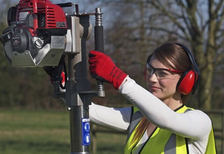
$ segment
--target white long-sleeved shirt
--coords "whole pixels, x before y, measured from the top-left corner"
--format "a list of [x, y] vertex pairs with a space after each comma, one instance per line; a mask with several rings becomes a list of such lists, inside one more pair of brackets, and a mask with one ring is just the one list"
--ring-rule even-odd
[[[206, 149], [209, 134], [212, 126], [210, 118], [203, 112], [199, 110], [194, 110], [183, 113], [178, 113], [172, 110], [165, 104], [160, 100], [149, 92], [140, 86], [133, 80], [131, 78], [127, 77], [123, 85], [120, 86], [119, 91], [122, 94], [134, 104], [142, 113], [148, 120], [158, 127], [169, 130], [174, 133], [190, 139], [188, 145], [190, 153], [195, 154], [204, 154]], [[90, 120], [95, 123], [105, 126], [121, 130], [127, 130], [129, 126], [131, 118], [131, 107], [118, 108], [114, 108], [97, 105], [93, 103], [92, 104], [89, 111], [90, 115]], [[142, 143], [146, 142], [149, 136], [145, 133], [140, 141], [142, 145]], [[138, 153], [138, 147], [135, 153]]]

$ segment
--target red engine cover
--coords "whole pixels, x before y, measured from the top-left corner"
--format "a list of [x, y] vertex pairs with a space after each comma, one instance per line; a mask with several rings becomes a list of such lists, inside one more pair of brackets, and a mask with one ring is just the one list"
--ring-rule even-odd
[[67, 25], [65, 13], [61, 7], [55, 4], [53, 4], [48, 0], [20, 0], [20, 1], [17, 7], [17, 23], [21, 23], [21, 27], [26, 28], [28, 28], [32, 35], [32, 36], [36, 36], [37, 34], [37, 30], [44, 29], [52, 30], [53, 31], [63, 29], [67, 29]]

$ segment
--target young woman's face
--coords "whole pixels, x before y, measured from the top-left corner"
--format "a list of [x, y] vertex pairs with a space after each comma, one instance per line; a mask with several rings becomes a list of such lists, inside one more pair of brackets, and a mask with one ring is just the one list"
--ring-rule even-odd
[[148, 90], [154, 95], [163, 101], [167, 99], [172, 98], [178, 93], [178, 95], [180, 95], [176, 90], [176, 86], [178, 81], [180, 78], [180, 73], [175, 73], [170, 70], [170, 68], [168, 68], [165, 66], [160, 62], [153, 56], [147, 66], [146, 71], [146, 78]]

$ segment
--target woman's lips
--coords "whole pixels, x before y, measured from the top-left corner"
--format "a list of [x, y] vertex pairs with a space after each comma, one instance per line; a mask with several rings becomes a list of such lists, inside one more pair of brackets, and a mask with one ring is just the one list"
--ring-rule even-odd
[[156, 86], [149, 86], [149, 89], [151, 92], [159, 90], [160, 88]]

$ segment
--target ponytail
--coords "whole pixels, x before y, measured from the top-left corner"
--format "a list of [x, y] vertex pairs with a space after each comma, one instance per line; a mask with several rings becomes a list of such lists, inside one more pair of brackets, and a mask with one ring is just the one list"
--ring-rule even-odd
[[145, 117], [142, 117], [142, 118], [139, 123], [137, 127], [136, 132], [135, 131], [134, 136], [131, 142], [131, 146], [133, 144], [136, 144], [140, 139], [143, 135], [147, 128], [148, 128], [149, 122]]

